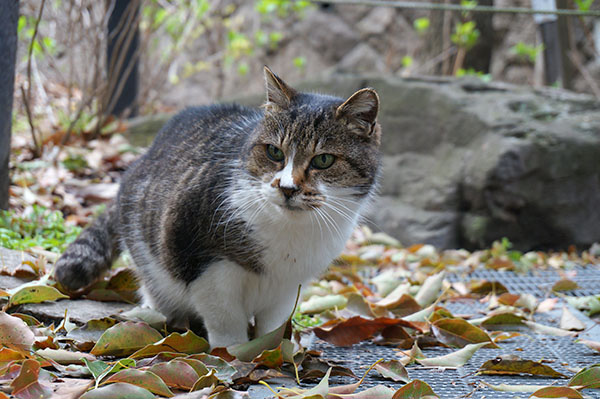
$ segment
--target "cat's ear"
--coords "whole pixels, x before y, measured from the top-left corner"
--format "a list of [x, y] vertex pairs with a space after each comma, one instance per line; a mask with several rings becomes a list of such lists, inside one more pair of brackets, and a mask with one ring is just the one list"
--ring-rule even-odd
[[297, 93], [294, 89], [289, 86], [266, 66], [264, 66], [264, 74], [266, 86], [266, 106], [275, 106], [283, 109], [288, 108], [293, 98]]
[[351, 96], [342, 104], [336, 110], [336, 118], [345, 120], [348, 124], [350, 128], [360, 134], [370, 136], [378, 131], [377, 126], [376, 119], [379, 107], [379, 98], [375, 90], [367, 87], [356, 92]]

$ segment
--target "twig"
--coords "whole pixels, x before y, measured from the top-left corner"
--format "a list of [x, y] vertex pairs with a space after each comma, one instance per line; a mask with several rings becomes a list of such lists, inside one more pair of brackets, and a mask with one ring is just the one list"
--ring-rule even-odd
[[38, 143], [37, 139], [29, 102], [31, 98], [31, 93], [32, 81], [31, 77], [32, 65], [33, 49], [42, 17], [46, 0], [42, 0], [35, 25], [28, 51], [27, 74], [27, 81], [28, 85], [26, 95], [22, 84], [21, 88], [24, 102], [28, 118], [35, 147], [34, 153], [38, 158], [41, 154], [41, 148]]
[[600, 100], [600, 87], [598, 84], [585, 67], [579, 58], [578, 54], [574, 50], [568, 51], [568, 56], [572, 62], [579, 71], [586, 82], [589, 86], [595, 97]]
[[22, 96], [22, 100], [24, 105], [31, 131], [34, 144], [34, 155], [38, 158], [41, 154], [41, 148], [37, 140], [32, 116], [30, 108], [28, 99], [23, 85], [20, 85]]
[[438, 10], [447, 11], [476, 12], [506, 13], [513, 14], [546, 14], [572, 16], [593, 17], [600, 17], [600, 11], [592, 10], [586, 11], [566, 9], [548, 10], [534, 10], [529, 8], [515, 7], [510, 7], [506, 8], [489, 6], [480, 6], [470, 7], [453, 4], [443, 4], [423, 2], [394, 1], [376, 0], [310, 0], [314, 3], [347, 4], [376, 6], [380, 6], [396, 8], [413, 9]]

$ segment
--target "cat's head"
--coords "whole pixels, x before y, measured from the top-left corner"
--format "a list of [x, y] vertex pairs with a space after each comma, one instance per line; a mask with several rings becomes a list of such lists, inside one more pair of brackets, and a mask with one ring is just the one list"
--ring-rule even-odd
[[373, 89], [367, 88], [359, 90], [346, 99], [326, 95], [297, 92], [265, 66], [265, 75], [267, 98], [264, 107], [264, 118], [255, 130], [246, 161], [246, 168], [252, 176], [261, 182], [260, 190], [266, 199], [287, 213], [300, 213], [317, 209], [337, 208], [343, 213], [345, 208], [357, 208], [349, 204], [359, 204], [373, 193], [380, 165], [380, 154], [379, 150], [381, 131], [376, 119], [379, 106], [379, 97]]

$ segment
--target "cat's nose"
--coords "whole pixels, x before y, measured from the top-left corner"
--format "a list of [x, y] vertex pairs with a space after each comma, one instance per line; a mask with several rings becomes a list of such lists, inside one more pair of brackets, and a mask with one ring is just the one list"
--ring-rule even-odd
[[283, 186], [280, 186], [279, 188], [287, 200], [293, 197], [299, 190], [300, 189], [296, 186], [287, 187]]

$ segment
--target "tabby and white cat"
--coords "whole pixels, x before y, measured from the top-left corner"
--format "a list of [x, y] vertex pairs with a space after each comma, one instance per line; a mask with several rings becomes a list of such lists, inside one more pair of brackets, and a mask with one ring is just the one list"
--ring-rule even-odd
[[235, 105], [216, 105], [186, 109], [167, 123], [146, 154], [133, 164], [123, 178], [117, 200], [70, 245], [56, 264], [55, 277], [65, 287], [75, 290], [90, 284], [106, 270], [121, 250], [128, 250], [137, 267], [145, 303], [166, 315], [171, 322], [191, 326], [204, 325], [211, 347], [227, 346], [248, 341], [247, 325], [254, 318], [256, 336], [262, 335], [278, 327], [291, 312], [298, 285], [318, 276], [342, 250], [366, 205], [373, 196], [380, 167], [380, 128], [376, 121], [379, 103], [377, 93], [370, 88], [359, 90], [346, 100], [326, 95], [297, 92], [265, 67], [267, 101], [259, 110]]

